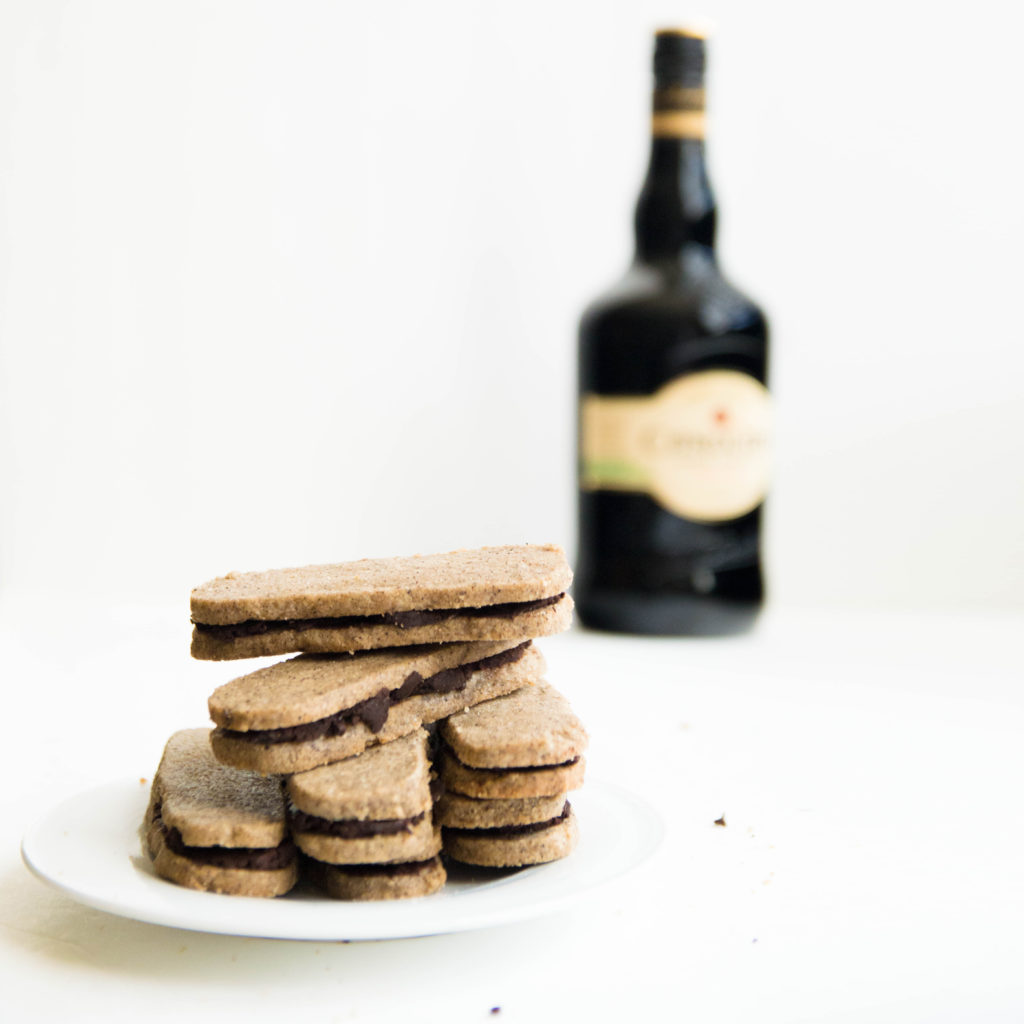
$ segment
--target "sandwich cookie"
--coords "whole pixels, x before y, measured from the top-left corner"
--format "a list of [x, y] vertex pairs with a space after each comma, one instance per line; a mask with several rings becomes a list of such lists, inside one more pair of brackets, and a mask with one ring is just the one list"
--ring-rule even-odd
[[565, 804], [565, 793], [552, 796], [497, 799], [485, 799], [468, 796], [446, 789], [440, 796], [434, 810], [434, 817], [439, 824], [450, 828], [473, 829], [504, 828], [550, 821], [561, 815]]
[[295, 652], [333, 653], [442, 642], [519, 640], [562, 632], [571, 622], [573, 603], [566, 592], [573, 576], [560, 547], [523, 545], [462, 550], [445, 554], [378, 559], [251, 573], [233, 573], [201, 585], [192, 592], [193, 656], [204, 660], [225, 660]]
[[568, 801], [563, 801], [562, 809], [556, 817], [544, 822], [523, 825], [468, 829], [444, 827], [444, 853], [453, 860], [476, 866], [502, 868], [519, 867], [550, 862], [568, 856], [578, 843], [578, 823]]
[[303, 869], [307, 876], [329, 895], [340, 900], [379, 900], [413, 898], [429, 895], [443, 887], [448, 878], [440, 857], [436, 856], [426, 861], [378, 865], [331, 865], [305, 858]]
[[304, 853], [320, 861], [335, 864], [360, 864], [423, 861], [440, 853], [440, 838], [433, 827], [430, 785], [431, 768], [427, 752], [427, 732], [420, 730], [342, 761], [291, 776], [286, 783], [289, 825], [295, 842]]
[[291, 776], [286, 783], [289, 823], [296, 844], [306, 856], [310, 874], [329, 894], [342, 899], [389, 899], [425, 895], [443, 886], [446, 876], [438, 855], [441, 848], [440, 831], [432, 821], [431, 769], [427, 751], [428, 735], [423, 729], [340, 762]]
[[511, 692], [543, 677], [544, 659], [529, 641], [513, 644], [506, 642], [445, 644], [342, 655], [303, 655], [243, 676], [217, 689], [208, 701], [211, 717], [218, 727], [210, 739], [215, 756], [223, 763], [268, 774], [293, 774], [342, 760], [378, 744], [387, 743], [476, 703]]
[[221, 765], [211, 753], [208, 728], [175, 732], [168, 742], [152, 785], [150, 800], [143, 827], [146, 848], [159, 876], [189, 888], [227, 894], [271, 897], [287, 893], [298, 879], [298, 852], [287, 831], [284, 796], [279, 781]]
[[582, 784], [587, 733], [563, 696], [547, 683], [543, 682], [476, 706], [445, 721], [440, 728], [442, 777], [446, 791], [436, 808], [435, 817], [443, 827], [444, 854], [457, 861], [486, 867], [513, 867], [547, 862], [569, 855], [578, 841], [578, 822], [564, 794]]

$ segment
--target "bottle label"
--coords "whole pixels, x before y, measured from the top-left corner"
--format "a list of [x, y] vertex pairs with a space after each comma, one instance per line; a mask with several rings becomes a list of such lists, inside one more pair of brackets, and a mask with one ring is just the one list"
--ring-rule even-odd
[[759, 506], [766, 494], [770, 475], [770, 450], [771, 402], [766, 386], [747, 374], [731, 370], [710, 370], [684, 375], [671, 380], [650, 397], [612, 397], [588, 394], [581, 401], [581, 486], [589, 491], [598, 489], [647, 493], [670, 512], [695, 521], [718, 522], [737, 518]]
[[705, 92], [703, 88], [673, 85], [656, 88], [653, 95], [652, 131], [653, 137], [701, 139], [705, 138]]

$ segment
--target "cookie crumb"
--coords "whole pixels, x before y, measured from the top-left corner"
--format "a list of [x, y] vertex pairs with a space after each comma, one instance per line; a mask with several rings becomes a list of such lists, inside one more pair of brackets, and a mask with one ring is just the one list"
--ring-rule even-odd
[[724, 827], [726, 827], [726, 822], [724, 814], [714, 821], [714, 825]]
[[500, 1014], [501, 1010], [501, 1006], [494, 1006], [489, 1010], [491, 1016], [495, 1015]]
[[140, 777], [139, 780], [139, 785], [143, 785], [147, 784], [148, 780], [144, 777]]

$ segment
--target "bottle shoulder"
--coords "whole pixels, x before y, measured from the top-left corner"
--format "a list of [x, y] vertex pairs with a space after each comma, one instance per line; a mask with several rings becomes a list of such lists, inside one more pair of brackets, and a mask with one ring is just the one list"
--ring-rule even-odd
[[679, 260], [663, 264], [634, 263], [621, 278], [588, 305], [581, 319], [581, 336], [626, 322], [641, 320], [653, 326], [659, 323], [666, 327], [685, 323], [694, 334], [715, 335], [736, 332], [766, 334], [766, 318], [757, 303], [729, 281], [710, 254], [692, 252]]
[[584, 313], [580, 324], [578, 358], [580, 390], [604, 394], [650, 394], [679, 375], [714, 369], [735, 369], [765, 383], [768, 363], [768, 326], [760, 307], [725, 279], [711, 257], [678, 262], [670, 267], [635, 264], [619, 282], [592, 303]]

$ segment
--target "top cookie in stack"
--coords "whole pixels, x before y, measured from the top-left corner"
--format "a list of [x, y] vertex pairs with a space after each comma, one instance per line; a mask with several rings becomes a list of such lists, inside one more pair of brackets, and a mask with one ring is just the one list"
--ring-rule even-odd
[[228, 575], [203, 584], [192, 592], [193, 656], [204, 660], [227, 660], [290, 653], [340, 653], [428, 643], [522, 640], [559, 633], [570, 626], [573, 602], [566, 592], [572, 576], [562, 549], [551, 545], [494, 547], [435, 555], [362, 560], [348, 563]]
[[192, 593], [193, 654], [199, 658], [228, 659], [300, 651], [300, 656], [251, 673], [218, 688], [208, 703], [216, 727], [210, 740], [220, 762], [266, 774], [293, 774], [329, 764], [398, 738], [473, 705], [541, 681], [545, 662], [529, 641], [567, 629], [572, 617], [571, 572], [561, 549], [553, 546], [513, 546], [233, 575], [200, 586]]

